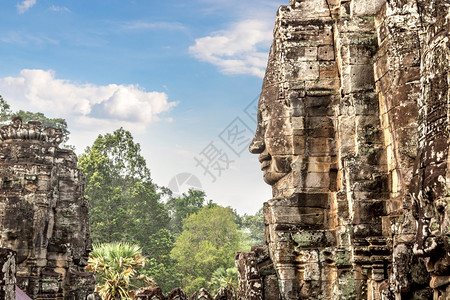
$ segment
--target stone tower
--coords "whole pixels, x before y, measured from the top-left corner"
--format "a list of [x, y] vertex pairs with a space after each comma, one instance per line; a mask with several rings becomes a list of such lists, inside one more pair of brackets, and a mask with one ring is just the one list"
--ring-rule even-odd
[[15, 118], [11, 125], [0, 128], [1, 143], [0, 148], [0, 247], [14, 250], [17, 254], [16, 271], [17, 285], [33, 299], [84, 299], [94, 291], [95, 279], [92, 273], [84, 272], [91, 245], [89, 235], [88, 204], [84, 196], [85, 179], [83, 173], [77, 169], [77, 159], [73, 151], [58, 148], [62, 138], [61, 130], [44, 126], [37, 122], [22, 123], [21, 118]]
[[[441, 0], [291, 0], [289, 5], [280, 7], [277, 14], [272, 45], [259, 103], [257, 132], [250, 148], [251, 153], [259, 154], [264, 181], [272, 186], [273, 198], [264, 204], [264, 213], [268, 253], [276, 273], [280, 299], [295, 299], [450, 299], [450, 229], [449, 225], [450, 197], [449, 89], [450, 43], [450, 2]], [[241, 299], [261, 299], [266, 295], [265, 274], [260, 272], [260, 291], [241, 291]], [[258, 266], [258, 252], [239, 256], [241, 260], [251, 256], [252, 262], [239, 261], [240, 266]], [[241, 281], [252, 277], [253, 283], [241, 286], [255, 286], [255, 274], [241, 272]], [[262, 255], [260, 261], [267, 261]]]

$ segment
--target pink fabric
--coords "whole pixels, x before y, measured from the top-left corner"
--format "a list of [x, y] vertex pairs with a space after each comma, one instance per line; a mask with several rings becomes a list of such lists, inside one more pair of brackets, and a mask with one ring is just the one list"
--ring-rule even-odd
[[15, 294], [16, 292], [15, 299], [16, 300], [33, 300], [28, 296], [17, 286], [15, 288]]

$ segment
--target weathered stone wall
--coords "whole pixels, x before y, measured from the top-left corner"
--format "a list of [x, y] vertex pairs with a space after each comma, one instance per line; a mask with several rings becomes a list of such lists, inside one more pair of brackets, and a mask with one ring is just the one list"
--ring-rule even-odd
[[0, 281], [1, 279], [0, 286], [0, 299], [15, 299], [15, 288], [16, 280], [15, 276], [16, 270], [16, 255], [14, 251], [7, 249], [0, 248]]
[[159, 288], [151, 288], [139, 290], [134, 297], [134, 299], [139, 300], [233, 300], [237, 299], [235, 293], [230, 289], [226, 287], [220, 289], [215, 296], [211, 296], [206, 290], [202, 288], [199, 292], [193, 293], [193, 295], [189, 297], [182, 289], [176, 288], [166, 295]]
[[81, 171], [77, 169], [76, 155], [71, 151], [58, 148], [63, 133], [59, 130], [43, 126], [37, 122], [22, 124], [21, 119], [16, 118], [11, 125], [0, 128], [1, 141], [0, 147], [0, 247], [14, 250], [17, 254], [16, 277], [18, 286], [33, 299], [84, 299], [93, 292], [95, 281], [93, 274], [84, 272], [91, 245], [89, 237], [88, 204], [84, 196], [85, 179]]
[[426, 36], [423, 37], [421, 51], [422, 55], [421, 66], [421, 93], [418, 104], [419, 112], [418, 126], [419, 130], [419, 138], [417, 158], [410, 190], [413, 201], [412, 213], [417, 223], [415, 241], [413, 251], [415, 255], [423, 258], [428, 273], [431, 277], [430, 285], [434, 292], [434, 299], [450, 299], [450, 213], [450, 164], [449, 121], [450, 79], [449, 75], [450, 49], [450, 3], [446, 1], [417, 1], [424, 20], [428, 21], [425, 30]]
[[[274, 37], [259, 104], [257, 132], [249, 150], [259, 155], [264, 180], [273, 187], [273, 198], [264, 204], [267, 249], [276, 271], [281, 299], [449, 299], [450, 268], [449, 205], [449, 80], [450, 2], [443, 0], [291, 0], [289, 5], [280, 7], [275, 24]], [[251, 266], [252, 253], [239, 256], [240, 264]], [[253, 289], [243, 283], [240, 298], [245, 299]], [[248, 275], [243, 274], [240, 279], [245, 281]]]
[[278, 300], [280, 294], [278, 286], [277, 278], [274, 267], [269, 255], [268, 248], [265, 246], [253, 246], [250, 252], [236, 254], [236, 264], [238, 271], [239, 282], [240, 286], [239, 287], [238, 298], [241, 299], [253, 300], [262, 299], [269, 299]]

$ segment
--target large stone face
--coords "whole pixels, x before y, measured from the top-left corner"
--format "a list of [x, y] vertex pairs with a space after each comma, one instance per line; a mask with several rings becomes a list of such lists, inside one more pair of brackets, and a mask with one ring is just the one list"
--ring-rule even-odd
[[376, 1], [356, 0], [291, 0], [289, 5], [280, 7], [275, 24], [274, 36], [259, 104], [257, 132], [249, 150], [259, 156], [264, 181], [273, 187], [273, 198], [264, 204], [267, 246], [276, 274], [282, 299], [449, 299], [450, 263], [449, 209], [450, 205], [449, 120], [450, 4], [444, 0], [380, 0]]
[[0, 128], [0, 135], [2, 139], [0, 146], [0, 247], [14, 250], [17, 254], [17, 285], [33, 299], [84, 299], [93, 292], [95, 281], [93, 274], [84, 272], [91, 245], [89, 237], [88, 204], [84, 196], [85, 179], [81, 171], [77, 169], [76, 155], [71, 151], [58, 148], [62, 135], [61, 130], [43, 126], [37, 122], [22, 123], [17, 117], [11, 125]]

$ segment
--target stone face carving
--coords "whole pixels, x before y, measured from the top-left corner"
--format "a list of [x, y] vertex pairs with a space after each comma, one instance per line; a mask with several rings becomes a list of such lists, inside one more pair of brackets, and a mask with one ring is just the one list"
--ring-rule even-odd
[[17, 254], [17, 285], [33, 299], [84, 299], [94, 291], [95, 279], [92, 273], [83, 272], [91, 246], [89, 237], [88, 204], [84, 196], [85, 179], [83, 174], [76, 166], [76, 155], [71, 151], [57, 148], [63, 134], [60, 130], [43, 126], [38, 122], [22, 123], [20, 118], [14, 118], [12, 125], [0, 127], [0, 135], [3, 141], [0, 145], [0, 177], [1, 181], [0, 194], [0, 247], [14, 250]]
[[[313, 3], [299, 3], [280, 8], [278, 12], [274, 40], [270, 53], [268, 65], [259, 104], [257, 133], [250, 147], [251, 153], [258, 153], [265, 182], [272, 185], [274, 198], [264, 205], [267, 241], [270, 254], [277, 272], [282, 299], [297, 299], [301, 296], [317, 299], [332, 291], [332, 287], [320, 290], [317, 285], [331, 285], [336, 272], [332, 261], [326, 260], [330, 256], [325, 248], [335, 244], [335, 221], [330, 214], [331, 196], [330, 191], [336, 191], [337, 158], [335, 136], [333, 104], [338, 101], [338, 92], [339, 79], [333, 44], [333, 24], [326, 1], [317, 1]], [[314, 5], [315, 9], [295, 9], [299, 5]], [[307, 237], [313, 238], [316, 247], [313, 251]]]
[[411, 193], [413, 201], [413, 214], [417, 222], [417, 232], [414, 247], [414, 254], [425, 258], [426, 268], [431, 276], [430, 286], [434, 289], [434, 299], [450, 299], [450, 229], [449, 225], [450, 199], [449, 152], [450, 148], [449, 137], [449, 97], [450, 85], [448, 74], [450, 55], [450, 4], [446, 2], [441, 3], [437, 2], [425, 7], [424, 12], [431, 20], [424, 41], [421, 69], [422, 70], [421, 87], [422, 93], [419, 104], [419, 150], [411, 186]]
[[[449, 194], [449, 78], [450, 5], [447, 1], [385, 0], [369, 1], [291, 0], [288, 6], [280, 6], [275, 24], [274, 37], [259, 103], [258, 127], [249, 151], [259, 155], [264, 181], [272, 186], [273, 198], [264, 204], [267, 247], [275, 269], [282, 299], [450, 299]], [[240, 264], [249, 266], [252, 255], [240, 254]]]

